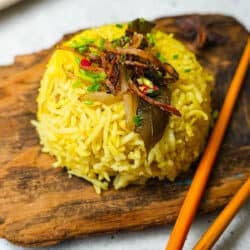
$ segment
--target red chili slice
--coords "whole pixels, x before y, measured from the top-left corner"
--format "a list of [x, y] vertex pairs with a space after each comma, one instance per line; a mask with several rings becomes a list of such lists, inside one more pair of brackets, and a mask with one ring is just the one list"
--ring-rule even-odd
[[81, 66], [83, 67], [87, 67], [91, 66], [91, 62], [85, 58], [84, 57], [81, 61]]

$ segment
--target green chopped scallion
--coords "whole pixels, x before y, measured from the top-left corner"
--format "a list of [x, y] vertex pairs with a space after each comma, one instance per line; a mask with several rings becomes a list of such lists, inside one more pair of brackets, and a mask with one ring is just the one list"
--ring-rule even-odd
[[99, 52], [95, 50], [91, 50], [91, 54], [94, 56], [99, 56]]
[[137, 80], [140, 85], [144, 85], [150, 88], [154, 88], [152, 87], [154, 86], [152, 81], [147, 78], [143, 77], [138, 78]]
[[84, 45], [85, 46], [82, 46], [76, 49], [80, 52], [78, 53], [82, 53], [81, 54], [87, 51], [88, 49], [88, 47]]
[[191, 72], [191, 69], [190, 68], [186, 68], [185, 67], [184, 72], [189, 73], [187, 72]]
[[124, 42], [126, 43], [130, 41], [130, 38], [127, 36], [122, 37], [124, 38]]
[[87, 71], [80, 69], [79, 72], [79, 76], [82, 80], [87, 81], [93, 84], [95, 81], [95, 79], [90, 76], [86, 73]]
[[100, 84], [98, 82], [94, 82], [93, 84], [88, 87], [87, 86], [87, 91], [92, 92], [96, 92], [100, 90]]
[[149, 89], [147, 91], [147, 95], [151, 97], [155, 97], [159, 95], [160, 93], [160, 91], [159, 90]]
[[72, 88], [79, 88], [81, 84], [82, 83], [78, 80], [77, 80], [72, 84]]
[[116, 39], [112, 41], [112, 46], [115, 47], [120, 47], [121, 46], [121, 42], [120, 39]]
[[148, 40], [151, 45], [151, 46], [155, 46], [155, 41], [153, 36], [152, 33], [147, 33], [147, 35], [146, 35]]
[[160, 52], [157, 52], [155, 56], [163, 63], [167, 62], [166, 61], [166, 59], [162, 56]]
[[133, 119], [133, 121], [136, 127], [140, 126], [142, 124], [143, 118], [141, 115], [136, 115]]
[[76, 61], [77, 65], [80, 65], [81, 60], [80, 59], [80, 58], [76, 56], [75, 59], [75, 63]]
[[105, 43], [105, 39], [104, 38], [100, 38], [99, 41], [99, 47], [102, 51], [103, 50], [105, 49], [104, 45]]
[[79, 47], [79, 43], [77, 41], [73, 40], [69, 45], [69, 47], [74, 48], [78, 48]]
[[77, 40], [72, 40], [74, 41], [70, 42], [69, 47], [73, 48], [79, 52], [80, 53], [82, 53], [88, 50], [90, 45], [94, 43], [96, 41], [93, 39], [91, 39], [85, 37], [81, 38], [82, 39], [75, 41]]
[[79, 77], [83, 79], [84, 80], [88, 81], [93, 84], [93, 83], [98, 82], [105, 80], [106, 76], [105, 72], [96, 72], [80, 69], [79, 72]]
[[174, 54], [172, 58], [175, 60], [179, 58], [179, 54]]
[[85, 100], [83, 103], [88, 106], [89, 106], [93, 105], [93, 101], [89, 100]]
[[73, 40], [69, 45], [69, 47], [76, 49], [80, 49], [78, 48], [83, 47], [89, 46], [89, 45], [94, 43], [95, 40], [93, 39], [85, 38], [85, 37], [79, 40], [80, 41]]
[[115, 26], [118, 28], [123, 28], [123, 25], [119, 23], [118, 22]]
[[126, 55], [122, 54], [120, 57], [120, 62], [123, 63], [124, 63], [126, 59]]

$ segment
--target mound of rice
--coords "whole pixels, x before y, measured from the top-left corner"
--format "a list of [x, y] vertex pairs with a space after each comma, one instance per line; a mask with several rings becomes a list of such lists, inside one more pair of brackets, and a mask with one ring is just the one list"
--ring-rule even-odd
[[[138, 134], [126, 128], [124, 105], [122, 101], [111, 105], [105, 105], [98, 102], [90, 103], [82, 101], [80, 97], [86, 94], [86, 85], [74, 86], [74, 80], [68, 74], [77, 74], [79, 69], [75, 54], [70, 51], [56, 49], [49, 62], [41, 83], [37, 100], [38, 105], [37, 120], [32, 122], [36, 127], [42, 147], [42, 151], [55, 156], [56, 160], [54, 167], [66, 167], [69, 173], [83, 178], [92, 183], [99, 194], [102, 189], [107, 189], [111, 182], [116, 190], [132, 183], [144, 183], [149, 178], [156, 177], [160, 179], [167, 178], [172, 181], [182, 172], [187, 171], [191, 164], [199, 155], [203, 149], [207, 135], [210, 122], [210, 100], [211, 84], [213, 80], [212, 76], [205, 72], [192, 53], [182, 44], [173, 38], [172, 34], [167, 34], [154, 30], [153, 35], [156, 43], [155, 47], [179, 73], [179, 79], [176, 83], [170, 84], [171, 96], [171, 104], [181, 112], [181, 117], [172, 115], [161, 140], [147, 153], [143, 141]], [[126, 24], [122, 28], [114, 25], [106, 25], [98, 28], [86, 30], [73, 37], [68, 43], [84, 38], [98, 39], [102, 37], [111, 41], [124, 35]]]

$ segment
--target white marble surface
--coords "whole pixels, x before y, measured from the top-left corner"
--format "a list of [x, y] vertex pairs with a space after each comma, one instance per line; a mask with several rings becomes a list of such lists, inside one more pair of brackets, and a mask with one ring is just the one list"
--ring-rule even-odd
[[[172, 15], [197, 12], [208, 13], [221, 13], [236, 16], [249, 30], [250, 26], [250, 7], [249, 0], [211, 0], [207, 1], [189, 0], [158, 0], [150, 1], [144, 0], [140, 1], [132, 0], [105, 0], [101, 1], [95, 0], [26, 0], [6, 10], [0, 11], [0, 64], [7, 64], [12, 62], [15, 55], [33, 52], [45, 48], [49, 47], [59, 40], [63, 34], [77, 30], [81, 28], [99, 25], [105, 23], [126, 21], [139, 16], [147, 18], [153, 18], [166, 15]], [[54, 247], [46, 248], [52, 250], [61, 249], [102, 250], [100, 249], [119, 250], [135, 249], [146, 250], [163, 249], [169, 236], [172, 226], [166, 226], [149, 229], [138, 232], [126, 232], [103, 236], [92, 237], [84, 239], [67, 241]], [[240, 211], [217, 243], [214, 249], [227, 249], [250, 250], [250, 201]], [[191, 249], [211, 222], [216, 217], [217, 213], [202, 216], [196, 219], [187, 238], [184, 249]], [[4, 240], [0, 239], [0, 250], [20, 250], [25, 248], [15, 246]]]

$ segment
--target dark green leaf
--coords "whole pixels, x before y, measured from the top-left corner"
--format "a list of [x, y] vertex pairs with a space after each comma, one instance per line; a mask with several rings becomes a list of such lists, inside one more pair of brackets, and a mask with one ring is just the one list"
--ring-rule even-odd
[[144, 34], [149, 33], [155, 25], [153, 22], [150, 22], [142, 18], [139, 18], [134, 20], [128, 24], [128, 30], [130, 30], [130, 31], [139, 33]]

